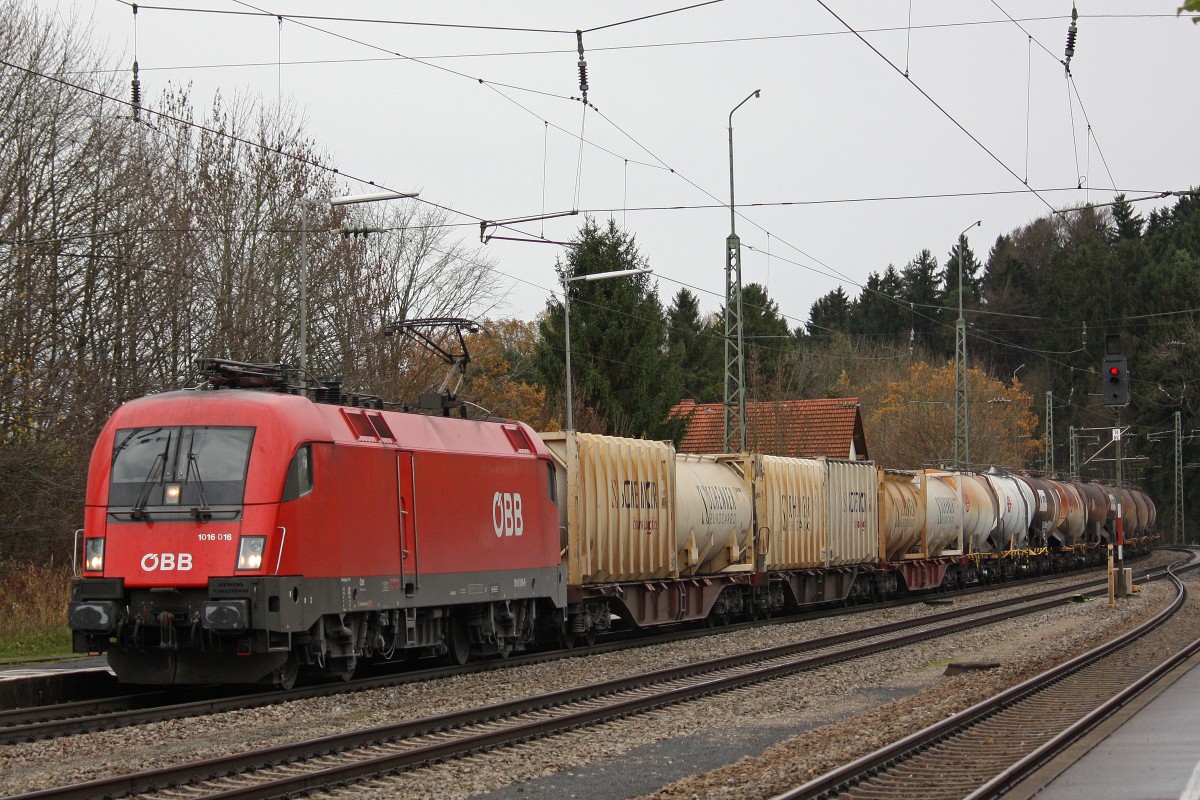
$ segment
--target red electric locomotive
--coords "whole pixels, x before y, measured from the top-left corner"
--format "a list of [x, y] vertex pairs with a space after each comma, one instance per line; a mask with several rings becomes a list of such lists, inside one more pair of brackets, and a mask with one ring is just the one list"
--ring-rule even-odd
[[384, 411], [376, 401], [355, 402], [332, 388], [316, 403], [288, 383], [289, 371], [206, 359], [209, 387], [146, 397], [124, 404], [111, 417], [93, 451], [87, 489], [81, 576], [73, 582], [69, 617], [76, 652], [104, 652], [121, 681], [144, 683], [268, 682], [288, 687], [301, 668], [334, 677], [349, 677], [359, 657], [400, 654], [446, 655], [461, 664], [471, 652], [503, 654], [524, 647], [539, 632], [561, 626], [566, 606], [565, 568], [561, 566], [556, 476], [550, 453], [532, 429], [518, 422], [480, 421]]

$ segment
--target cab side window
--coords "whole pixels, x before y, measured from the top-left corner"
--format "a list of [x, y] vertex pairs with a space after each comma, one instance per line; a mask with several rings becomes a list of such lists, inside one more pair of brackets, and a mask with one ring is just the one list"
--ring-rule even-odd
[[285, 502], [296, 499], [312, 491], [313, 487], [312, 456], [312, 449], [311, 444], [305, 444], [298, 449], [289, 466], [286, 478], [282, 497], [282, 501]]

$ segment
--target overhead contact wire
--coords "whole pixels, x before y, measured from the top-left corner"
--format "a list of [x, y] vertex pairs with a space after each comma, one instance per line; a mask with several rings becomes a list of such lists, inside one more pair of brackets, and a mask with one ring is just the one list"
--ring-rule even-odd
[[[1024, 180], [990, 149], [964, 126], [921, 87], [908, 77], [889, 59], [856, 30], [831, 9], [823, 0], [816, 0], [821, 6], [851, 32], [880, 58], [899, 74], [960, 130], [1007, 172], [1016, 179], [1024, 184]], [[1062, 213], [1051, 204], [1034, 189], [1028, 188], [1055, 216]]]
[[707, 0], [703, 2], [696, 3], [691, 5], [670, 10], [646, 15], [613, 23], [597, 26], [583, 30], [584, 33], [603, 30], [655, 18], [690, 10], [722, 2], [724, 0]]

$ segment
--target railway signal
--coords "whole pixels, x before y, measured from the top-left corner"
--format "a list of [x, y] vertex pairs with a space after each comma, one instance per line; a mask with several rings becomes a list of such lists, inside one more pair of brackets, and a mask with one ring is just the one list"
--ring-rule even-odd
[[1106, 337], [1106, 353], [1103, 362], [1104, 405], [1117, 407], [1127, 405], [1129, 401], [1130, 391], [1127, 359], [1124, 354], [1119, 336], [1111, 335]]

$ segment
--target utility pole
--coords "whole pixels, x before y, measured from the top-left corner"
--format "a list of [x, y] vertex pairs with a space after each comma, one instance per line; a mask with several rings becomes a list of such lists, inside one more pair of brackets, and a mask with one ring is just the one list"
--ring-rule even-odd
[[1044, 469], [1048, 474], [1054, 471], [1054, 434], [1053, 411], [1053, 400], [1052, 391], [1046, 391], [1045, 419], [1046, 443], [1044, 465]]
[[1079, 477], [1078, 470], [1078, 453], [1075, 429], [1075, 425], [1069, 426], [1069, 472], [1072, 477]]
[[734, 194], [734, 155], [732, 117], [738, 109], [752, 98], [759, 97], [761, 90], [756, 89], [729, 112], [728, 132], [729, 148], [730, 196], [731, 230], [726, 242], [725, 265], [726, 286], [725, 297], [725, 365], [724, 388], [724, 430], [723, 449], [740, 452], [747, 450], [746, 419], [746, 401], [742, 291], [741, 254], [740, 240], [736, 233], [736, 212]]
[[966, 227], [959, 235], [958, 272], [958, 317], [956, 323], [956, 351], [955, 356], [956, 374], [955, 397], [955, 462], [958, 469], [969, 469], [970, 464], [969, 441], [969, 416], [966, 326], [963, 310], [963, 269], [965, 258], [966, 244], [965, 233], [973, 227], [981, 226], [981, 219]]
[[[1115, 486], [1117, 497], [1117, 514], [1116, 518], [1117, 550], [1116, 567], [1118, 576], [1122, 575], [1123, 563], [1123, 542], [1124, 538], [1123, 521], [1123, 514], [1122, 465], [1122, 433], [1120, 423], [1120, 407], [1115, 410], [1115, 425], [1113, 432], [1115, 451]], [[1119, 596], [1125, 596], [1119, 592]]]
[[1175, 493], [1174, 497], [1175, 537], [1174, 544], [1186, 544], [1186, 520], [1184, 512], [1183, 489], [1183, 472], [1181, 412], [1177, 410], [1174, 414], [1175, 430]]

